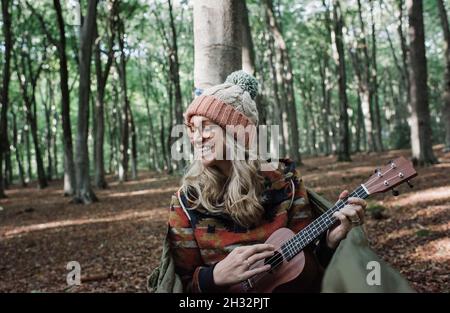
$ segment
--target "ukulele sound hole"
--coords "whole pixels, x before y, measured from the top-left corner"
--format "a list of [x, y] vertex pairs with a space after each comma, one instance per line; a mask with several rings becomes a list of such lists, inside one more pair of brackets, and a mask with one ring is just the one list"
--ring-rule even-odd
[[264, 265], [270, 264], [271, 268], [269, 271], [271, 274], [275, 268], [276, 270], [276, 266], [283, 262], [283, 258], [279, 251], [275, 251], [273, 256], [265, 258], [264, 263]]

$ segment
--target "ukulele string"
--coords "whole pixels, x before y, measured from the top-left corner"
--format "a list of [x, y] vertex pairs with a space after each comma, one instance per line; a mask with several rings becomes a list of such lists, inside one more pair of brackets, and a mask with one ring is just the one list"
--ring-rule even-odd
[[[323, 214], [317, 219], [316, 220], [316, 224], [317, 229], [318, 227], [322, 228], [324, 225], [326, 229], [326, 225], [324, 222], [326, 217], [329, 221], [332, 221], [333, 216], [331, 215], [343, 208], [347, 203], [341, 200], [339, 200], [335, 205], [335, 209], [329, 210], [327, 211]], [[364, 195], [364, 190], [362, 189], [358, 189], [361, 187], [359, 187], [349, 195], [349, 197], [353, 195], [360, 197]], [[313, 227], [308, 225], [308, 226], [301, 232], [306, 234], [306, 241], [310, 239], [309, 235], [313, 236], [315, 234], [312, 234], [309, 230]], [[288, 242], [286, 247], [287, 247], [288, 252], [296, 252], [293, 250], [297, 247], [293, 245], [293, 243]], [[301, 239], [301, 242], [303, 245], [305, 240]]]
[[[283, 259], [284, 259], [282, 251], [276, 250], [276, 251], [280, 253], [274, 259], [274, 255], [267, 260], [268, 264], [273, 262], [273, 267], [272, 265], [271, 269], [275, 269], [276, 268], [283, 263]], [[326, 214], [328, 218], [332, 218], [332, 216], [328, 216], [329, 212], [333, 211], [332, 213], [336, 212], [343, 208], [347, 203], [343, 201], [339, 200], [342, 201], [334, 207], [338, 210], [334, 210], [332, 209], [327, 211], [321, 215], [318, 219], [319, 219]], [[263, 272], [252, 277], [258, 276], [256, 278], [252, 280], [254, 284], [255, 283], [256, 283], [263, 278], [269, 273], [267, 272]], [[295, 247], [292, 244], [288, 243], [288, 251], [290, 252], [294, 251]], [[358, 189], [354, 192], [357, 196], [362, 196], [359, 193], [359, 189]], [[307, 233], [308, 233], [308, 226], [303, 230]], [[323, 225], [320, 223], [323, 221], [319, 221], [319, 225]], [[306, 243], [302, 239], [302, 244]], [[365, 192], [364, 191], [363, 188], [361, 191]]]
[[398, 176], [393, 176], [395, 177], [392, 177], [388, 179], [387, 179], [384, 181], [378, 184], [376, 184], [372, 186], [371, 187], [371, 188], [375, 187], [375, 188], [377, 187], [385, 184], [386, 181], [387, 183], [392, 180], [396, 178]]
[[377, 176], [373, 178], [368, 180], [365, 185], [367, 187], [374, 182], [375, 182], [386, 174], [393, 169], [395, 168], [393, 167], [392, 167], [387, 170], [387, 171], [383, 173], [379, 172], [380, 174], [380, 176]]

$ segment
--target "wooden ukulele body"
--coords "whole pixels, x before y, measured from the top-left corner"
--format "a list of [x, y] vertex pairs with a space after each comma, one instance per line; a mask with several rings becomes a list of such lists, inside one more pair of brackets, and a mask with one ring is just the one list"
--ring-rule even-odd
[[[262, 293], [268, 293], [280, 291], [282, 292], [291, 291], [295, 292], [296, 286], [295, 281], [301, 274], [305, 266], [305, 254], [303, 251], [299, 253], [289, 261], [286, 261], [280, 253], [281, 247], [284, 243], [295, 235], [293, 231], [287, 228], [280, 228], [273, 233], [266, 241], [265, 243], [275, 245], [276, 257], [277, 262], [282, 260], [282, 264], [279, 265], [265, 273], [256, 276], [248, 281], [237, 284], [230, 287], [230, 292], [243, 293], [251, 292]], [[252, 265], [251, 268], [262, 267], [271, 258], [266, 258], [265, 260], [261, 260]], [[282, 286], [283, 284], [285, 288], [276, 288]], [[303, 289], [300, 285], [298, 289]]]

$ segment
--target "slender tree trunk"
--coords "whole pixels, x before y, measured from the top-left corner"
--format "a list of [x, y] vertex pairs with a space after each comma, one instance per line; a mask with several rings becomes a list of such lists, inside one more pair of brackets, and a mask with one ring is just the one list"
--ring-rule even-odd
[[20, 183], [22, 187], [26, 187], [26, 184], [24, 175], [24, 171], [22, 161], [22, 159], [20, 155], [20, 151], [18, 143], [18, 139], [17, 122], [16, 115], [14, 111], [11, 111], [13, 118], [13, 142], [15, 149], [15, 155], [18, 167], [18, 171], [19, 175]]
[[337, 69], [338, 73], [339, 95], [340, 111], [339, 118], [339, 134], [338, 161], [351, 161], [350, 154], [349, 120], [347, 111], [348, 107], [348, 103], [346, 89], [346, 70], [343, 37], [342, 29], [344, 25], [340, 2], [339, 0], [333, 0], [334, 37], [334, 42], [337, 53], [337, 58], [336, 62], [338, 67]]
[[[104, 168], [104, 101], [103, 103], [105, 89], [102, 80], [102, 71], [100, 55], [100, 41], [96, 38], [97, 42], [94, 52], [97, 90], [95, 99], [94, 112], [94, 165], [94, 183], [97, 188], [103, 189], [107, 187]], [[98, 38], [98, 33], [95, 37]]]
[[[112, 121], [114, 113], [110, 114], [111, 113], [107, 111], [105, 116], [107, 128], [107, 134], [109, 141], [109, 152], [108, 169], [108, 173], [111, 174], [113, 169], [112, 162], [114, 154], [114, 142]], [[113, 110], [110, 111], [113, 111], [115, 107], [113, 104]]]
[[284, 127], [283, 130], [290, 129], [289, 145], [291, 156], [296, 162], [301, 163], [299, 134], [294, 90], [293, 71], [288, 48], [284, 40], [280, 26], [276, 18], [274, 13], [272, 0], [265, 0], [266, 10], [266, 17], [268, 21], [269, 28], [274, 39], [275, 45], [277, 49], [277, 55], [279, 55], [278, 61], [277, 63], [280, 69], [279, 74], [281, 77], [279, 87], [285, 86], [285, 88], [280, 88], [283, 96], [282, 100], [286, 109], [282, 112], [284, 119], [283, 123]]
[[[399, 96], [403, 98], [405, 97], [401, 95], [409, 94], [409, 81], [409, 77], [405, 76], [405, 68], [403, 62], [401, 64], [395, 50], [394, 45], [388, 30], [386, 28], [386, 33], [391, 51], [397, 71], [400, 77], [399, 82], [398, 80], [399, 86]], [[401, 101], [400, 100], [399, 105], [395, 108], [399, 111], [395, 113], [402, 117], [402, 120], [404, 120], [406, 126], [408, 124], [406, 119], [408, 115], [407, 108], [409, 105], [407, 101], [409, 101], [409, 96], [406, 96], [407, 100]], [[390, 80], [392, 83], [391, 73], [389, 73]], [[399, 101], [399, 99], [396, 100]]]
[[52, 180], [53, 174], [53, 166], [51, 148], [52, 148], [51, 141], [52, 136], [51, 123], [52, 122], [51, 117], [51, 107], [50, 100], [53, 95], [52, 94], [50, 80], [47, 79], [46, 84], [47, 84], [48, 94], [47, 98], [42, 97], [42, 102], [44, 106], [45, 115], [46, 129], [46, 133], [45, 140], [46, 138], [46, 143], [47, 165], [47, 172], [46, 170], [48, 180]]
[[[157, 151], [158, 151], [156, 143], [156, 136], [154, 129], [152, 116], [150, 108], [149, 99], [149, 91], [151, 84], [152, 79], [151, 78], [151, 72], [149, 72], [144, 76], [141, 71], [142, 89], [143, 87], [144, 98], [149, 126], [149, 142], [150, 140], [149, 149], [149, 160], [152, 160], [154, 170], [160, 171], [157, 155]], [[156, 91], [154, 94], [156, 103], [159, 103], [159, 99]]]
[[444, 92], [442, 97], [443, 101], [444, 124], [446, 129], [445, 144], [445, 151], [450, 151], [450, 31], [447, 13], [443, 0], [437, 0], [437, 2], [440, 18], [444, 36], [445, 46], [445, 70], [444, 79], [445, 83]]
[[57, 139], [58, 141], [57, 134], [57, 130], [59, 126], [58, 123], [58, 115], [56, 110], [55, 101], [53, 98], [52, 103], [52, 107], [54, 108], [52, 114], [53, 124], [54, 130], [52, 133], [52, 139], [51, 144], [53, 148], [53, 160], [54, 160], [53, 164], [54, 168], [53, 171], [55, 176], [58, 177], [59, 172], [58, 171], [58, 150]]
[[311, 88], [307, 88], [309, 89], [306, 92], [305, 99], [306, 97], [305, 106], [305, 110], [308, 112], [311, 131], [310, 137], [310, 141], [311, 151], [313, 156], [317, 156], [317, 148], [316, 144], [317, 132], [317, 127], [314, 114]]
[[[5, 154], [5, 171], [4, 175], [5, 183], [5, 188], [9, 188], [9, 187], [12, 183], [13, 179], [13, 175], [11, 157], [11, 151], [12, 150], [8, 149]], [[8, 137], [7, 135], [7, 144], [9, 148], [10, 146], [9, 135]]]
[[[255, 63], [255, 52], [248, 13], [248, 8], [245, 0], [241, 0], [242, 9], [241, 19], [242, 17], [242, 69], [246, 72], [254, 76], [258, 75], [257, 74], [257, 67]], [[265, 103], [262, 98], [263, 94], [259, 92], [254, 100], [256, 104], [258, 112], [259, 118], [259, 124], [264, 125], [266, 124], [267, 115], [265, 106], [262, 104]]]
[[403, 71], [402, 75], [404, 79], [406, 86], [406, 106], [410, 112], [411, 110], [411, 96], [410, 79], [408, 66], [409, 50], [404, 33], [403, 28], [403, 6], [404, 0], [397, 0], [398, 10], [397, 9], [398, 15], [398, 21], [397, 30], [400, 40], [402, 56]]
[[325, 1], [326, 0], [322, 0], [322, 4], [325, 10], [325, 16], [324, 16], [326, 32], [326, 43], [327, 47], [323, 54], [323, 67], [321, 71], [322, 73], [322, 92], [324, 104], [323, 113], [324, 122], [324, 126], [323, 133], [324, 131], [325, 149], [325, 154], [328, 155], [332, 152], [331, 141], [330, 133], [333, 128], [331, 118], [331, 95], [332, 89], [331, 80], [331, 74], [329, 48], [332, 44], [331, 16], [331, 13], [329, 8]]
[[365, 22], [362, 13], [361, 0], [358, 0], [358, 15], [361, 29], [361, 33], [360, 38], [358, 41], [358, 50], [360, 50], [363, 56], [362, 57], [363, 70], [361, 72], [361, 78], [359, 82], [359, 87], [362, 99], [362, 107], [364, 118], [364, 123], [366, 131], [368, 135], [368, 142], [370, 151], [378, 151], [379, 149], [376, 138], [376, 130], [374, 126], [374, 115], [372, 103], [373, 95], [373, 90], [371, 84], [371, 76], [370, 59], [368, 51], [368, 46], [366, 38], [365, 26]]
[[68, 70], [66, 50], [65, 25], [62, 13], [61, 5], [59, 0], [54, 0], [53, 2], [56, 13], [58, 26], [59, 38], [57, 47], [58, 52], [60, 80], [61, 102], [61, 117], [63, 134], [62, 137], [64, 156], [64, 196], [70, 196], [74, 195], [74, 191], [76, 184], [75, 166], [73, 152], [72, 129], [70, 115], [70, 94], [68, 84]]
[[383, 151], [384, 150], [382, 138], [382, 129], [380, 111], [379, 103], [378, 84], [378, 75], [377, 56], [376, 52], [377, 48], [376, 35], [376, 28], [373, 13], [374, 0], [370, 0], [370, 10], [372, 29], [371, 36], [372, 34], [372, 68], [371, 72], [372, 88], [372, 93], [374, 110], [375, 134], [375, 139], [376, 145], [379, 151]]
[[76, 181], [77, 185], [74, 201], [86, 204], [96, 201], [97, 198], [91, 187], [89, 171], [88, 135], [89, 119], [90, 81], [90, 69], [93, 41], [95, 33], [95, 23], [97, 11], [97, 0], [89, 0], [88, 5], [87, 12], [80, 30], [79, 68], [79, 101], [78, 114], [76, 152], [75, 165], [76, 163]]
[[38, 186], [42, 189], [48, 186], [41, 152], [39, 145], [39, 139], [38, 134], [36, 117], [35, 117], [31, 112], [27, 114], [29, 122], [31, 129], [31, 133], [35, 151], [35, 159], [37, 168], [38, 180]]
[[329, 57], [328, 52], [324, 52], [320, 61], [319, 62], [319, 71], [321, 78], [322, 105], [321, 110], [322, 125], [321, 126], [323, 134], [324, 145], [323, 149], [324, 155], [329, 155], [331, 151], [330, 134], [330, 125], [329, 114], [331, 114], [330, 109], [330, 92], [328, 78]]
[[281, 144], [280, 151], [281, 155], [285, 156], [287, 154], [286, 147], [286, 141], [287, 139], [283, 131], [283, 122], [281, 109], [282, 105], [279, 93], [279, 86], [277, 82], [277, 74], [274, 62], [274, 57], [273, 53], [274, 49], [273, 44], [273, 39], [271, 35], [267, 32], [266, 39], [268, 44], [268, 48], [267, 55], [268, 53], [269, 66], [272, 79], [273, 95], [274, 101], [273, 108], [273, 112], [272, 125], [279, 125], [280, 131], [279, 135], [281, 140]]
[[363, 145], [362, 146], [365, 147], [365, 143], [364, 145], [365, 140], [364, 119], [362, 111], [361, 98], [360, 94], [358, 91], [357, 98], [357, 116], [356, 131], [355, 148], [355, 152], [361, 152], [361, 145], [361, 141], [363, 141]]
[[170, 167], [170, 162], [168, 156], [167, 157], [165, 138], [165, 133], [164, 128], [165, 130], [164, 121], [164, 117], [161, 113], [160, 118], [161, 127], [160, 136], [160, 143], [162, 148], [162, 152], [163, 158], [165, 164], [165, 168], [167, 171]]
[[[178, 51], [177, 34], [174, 20], [172, 4], [171, 0], [168, 0], [169, 10], [169, 16], [171, 35], [171, 41], [169, 44], [169, 60], [170, 76], [174, 89], [174, 101], [175, 121], [177, 125], [182, 125], [183, 121], [183, 115], [182, 96], [180, 83]], [[182, 159], [176, 163], [178, 170], [182, 170], [185, 166], [185, 161]], [[172, 139], [169, 144], [172, 145], [173, 141]], [[178, 147], [178, 151], [182, 151], [180, 147]], [[169, 138], [174, 139], [170, 135]]]
[[[100, 40], [96, 40], [95, 50], [94, 52], [96, 73], [97, 89], [94, 112], [95, 112], [95, 121], [96, 129], [94, 141], [94, 146], [95, 156], [94, 160], [95, 164], [95, 186], [103, 189], [107, 187], [107, 183], [105, 177], [104, 152], [104, 135], [105, 131], [104, 120], [104, 105], [105, 107], [104, 99], [107, 81], [114, 57], [113, 45], [114, 43], [116, 22], [116, 12], [118, 4], [118, 1], [113, 1], [111, 9], [110, 9], [108, 21], [111, 34], [108, 39], [108, 45], [107, 60], [103, 70], [101, 61]], [[96, 22], [96, 37], [98, 37], [98, 31]]]
[[[32, 173], [31, 154], [31, 147], [29, 137], [29, 125], [25, 125], [24, 132], [24, 137], [26, 148], [27, 169], [26, 174], [26, 182], [30, 182], [32, 178]], [[28, 120], [26, 123], [28, 124]]]
[[136, 129], [134, 121], [134, 117], [131, 109], [129, 105], [128, 107], [129, 123], [129, 128], [131, 132], [131, 163], [131, 169], [132, 179], [137, 179], [138, 173], [138, 168], [137, 170], [138, 165], [137, 152], [137, 136]]
[[432, 149], [432, 139], [428, 98], [427, 73], [427, 62], [425, 52], [424, 25], [423, 20], [423, 6], [422, 1], [407, 0], [407, 4], [409, 20], [410, 56], [410, 68], [411, 107], [412, 111], [411, 120], [411, 135], [412, 155], [414, 160], [421, 164], [432, 164], [437, 162]]
[[128, 152], [129, 148], [130, 121], [129, 108], [129, 101], [127, 91], [126, 64], [126, 60], [124, 42], [124, 26], [123, 21], [119, 18], [118, 27], [118, 37], [120, 53], [120, 59], [118, 67], [119, 78], [121, 87], [122, 99], [122, 117], [123, 115], [121, 138], [120, 151], [119, 174], [119, 181], [123, 182], [128, 180], [128, 174], [129, 156]]
[[112, 121], [111, 122], [112, 128], [110, 132], [111, 137], [110, 138], [111, 145], [110, 164], [110, 172], [115, 172], [118, 176], [118, 170], [119, 166], [118, 157], [117, 157], [119, 149], [117, 144], [119, 136], [118, 134], [121, 134], [121, 130], [120, 113], [119, 115], [120, 110], [119, 107], [120, 99], [116, 84], [113, 84], [113, 93], [114, 97], [113, 106], [113, 110], [111, 116]]
[[9, 0], [1, 0], [2, 12], [2, 28], [4, 40], [3, 53], [4, 51], [2, 75], [1, 101], [0, 126], [0, 198], [5, 198], [4, 188], [3, 165], [3, 159], [4, 155], [9, 148], [7, 145], [7, 113], [9, 102], [9, 93], [10, 71], [10, 67], [12, 43], [11, 22], [11, 14], [9, 10], [10, 2]]

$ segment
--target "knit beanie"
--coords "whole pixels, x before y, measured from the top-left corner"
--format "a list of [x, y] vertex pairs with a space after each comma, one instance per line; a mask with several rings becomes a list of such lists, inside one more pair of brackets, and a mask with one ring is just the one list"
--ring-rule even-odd
[[241, 70], [232, 73], [227, 77], [224, 83], [206, 89], [200, 96], [196, 97], [188, 107], [185, 113], [185, 122], [189, 123], [192, 116], [197, 115], [203, 116], [208, 118], [225, 129], [227, 124], [236, 126], [241, 125], [245, 127], [248, 125], [258, 125], [258, 111], [254, 100], [258, 92], [258, 82], [253, 76]]

